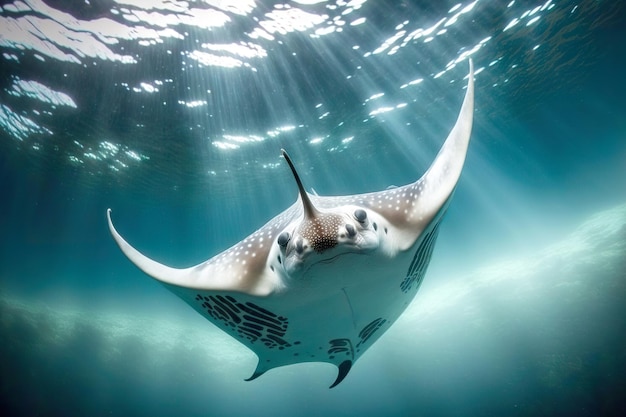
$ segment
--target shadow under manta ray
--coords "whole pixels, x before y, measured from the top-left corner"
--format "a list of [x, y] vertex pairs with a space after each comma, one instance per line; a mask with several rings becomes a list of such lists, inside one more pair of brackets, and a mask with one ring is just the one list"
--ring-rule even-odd
[[255, 352], [259, 360], [251, 380], [276, 367], [303, 362], [328, 362], [338, 366], [338, 375], [331, 388], [343, 381], [354, 363], [392, 324], [408, 306], [421, 284], [431, 257], [440, 224], [462, 171], [472, 129], [474, 98], [473, 64], [470, 60], [467, 91], [456, 123], [428, 171], [414, 183], [378, 192], [356, 195], [330, 197], [307, 194], [290, 157], [282, 151], [299, 188], [299, 200], [255, 232], [229, 249], [198, 265], [183, 269], [171, 268], [148, 258], [128, 244], [113, 227], [109, 209], [107, 214], [110, 231], [124, 254], [143, 271], [159, 281], [210, 321]]

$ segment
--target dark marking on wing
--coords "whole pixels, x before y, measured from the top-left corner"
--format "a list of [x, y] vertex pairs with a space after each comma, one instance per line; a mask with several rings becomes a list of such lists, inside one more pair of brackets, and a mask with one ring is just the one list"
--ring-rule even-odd
[[382, 318], [377, 318], [367, 325], [360, 331], [359, 335], [360, 341], [356, 344], [357, 351], [360, 351], [360, 347], [379, 329], [388, 321]]
[[199, 303], [209, 316], [217, 322], [222, 322], [225, 326], [230, 327], [233, 333], [254, 343], [260, 342], [270, 349], [277, 348], [281, 350], [292, 345], [284, 339], [289, 323], [287, 318], [278, 315], [251, 302], [240, 302], [230, 295], [225, 296], [217, 295], [204, 296], [197, 294], [195, 299]]
[[417, 290], [422, 282], [431, 258], [438, 232], [440, 223], [437, 223], [431, 231], [426, 235], [418, 248], [410, 265], [406, 276], [400, 285], [402, 292], [406, 293], [412, 289], [415, 284]]
[[332, 388], [342, 382], [349, 372], [353, 364], [354, 352], [351, 340], [346, 338], [334, 339], [329, 341], [330, 346], [328, 350], [329, 359], [334, 360], [339, 355], [344, 355], [348, 358], [344, 360], [338, 365], [338, 375], [336, 379], [329, 388]]
[[329, 359], [334, 359], [337, 355], [344, 354], [352, 359], [354, 355], [353, 347], [350, 339], [344, 338], [342, 339], [334, 339], [329, 341], [330, 346], [328, 350]]

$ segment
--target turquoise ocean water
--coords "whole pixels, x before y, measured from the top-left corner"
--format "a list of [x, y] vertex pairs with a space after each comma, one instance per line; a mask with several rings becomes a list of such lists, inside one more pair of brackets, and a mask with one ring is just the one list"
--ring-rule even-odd
[[[11, 415], [357, 416], [626, 415], [625, 355], [626, 237], [626, 50], [625, 3], [617, 1], [424, 1], [358, 0], [226, 1], [112, 0], [71, 2], [27, 0], [2, 3], [0, 10], [0, 367], [0, 407]], [[363, 193], [414, 182], [429, 166], [456, 119], [464, 95], [470, 57], [475, 65], [476, 98], [473, 133], [464, 171], [444, 221], [425, 282], [405, 313], [354, 366], [346, 380], [329, 391], [337, 369], [326, 363], [308, 363], [273, 369], [255, 381], [245, 382], [257, 365], [254, 354], [211, 324], [124, 258], [108, 232], [105, 212], [112, 207], [116, 227], [134, 246], [161, 262], [178, 267], [196, 265], [238, 242], [297, 200], [297, 189], [279, 150], [285, 147], [298, 167], [306, 188], [325, 196]]]

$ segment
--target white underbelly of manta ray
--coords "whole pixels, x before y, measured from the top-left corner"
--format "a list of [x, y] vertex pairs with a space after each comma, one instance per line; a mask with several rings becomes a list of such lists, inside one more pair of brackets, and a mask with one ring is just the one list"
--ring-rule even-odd
[[400, 187], [373, 193], [336, 197], [317, 196], [306, 193], [294, 166], [286, 152], [282, 152], [294, 175], [299, 191], [298, 201], [254, 233], [224, 252], [198, 265], [184, 269], [171, 268], [148, 258], [128, 244], [113, 227], [109, 209], [107, 213], [110, 231], [124, 254], [139, 268], [162, 283], [210, 321], [255, 352], [260, 361], [250, 380], [273, 368], [303, 362], [328, 362], [338, 366], [338, 375], [331, 388], [344, 379], [357, 359], [387, 330], [406, 308], [417, 292], [428, 266], [441, 221], [462, 171], [472, 129], [474, 96], [473, 66], [471, 60], [467, 91], [456, 123], [428, 171], [416, 182]]

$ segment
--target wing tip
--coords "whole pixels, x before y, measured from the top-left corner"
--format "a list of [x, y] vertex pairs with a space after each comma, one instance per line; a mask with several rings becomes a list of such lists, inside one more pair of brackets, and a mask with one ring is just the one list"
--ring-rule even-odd
[[352, 362], [351, 360], [347, 360], [338, 365], [338, 374], [336, 379], [333, 383], [329, 388], [330, 389], [334, 388], [336, 386], [343, 381], [348, 374], [352, 366]]
[[113, 225], [111, 215], [112, 211], [111, 208], [107, 208], [106, 212], [107, 220], [110, 232], [111, 232], [115, 239], [116, 241], [118, 233]]
[[256, 371], [251, 375], [251, 376], [243, 380], [246, 381], [251, 381], [256, 379], [265, 373], [265, 371], [260, 371], [262, 372]]

